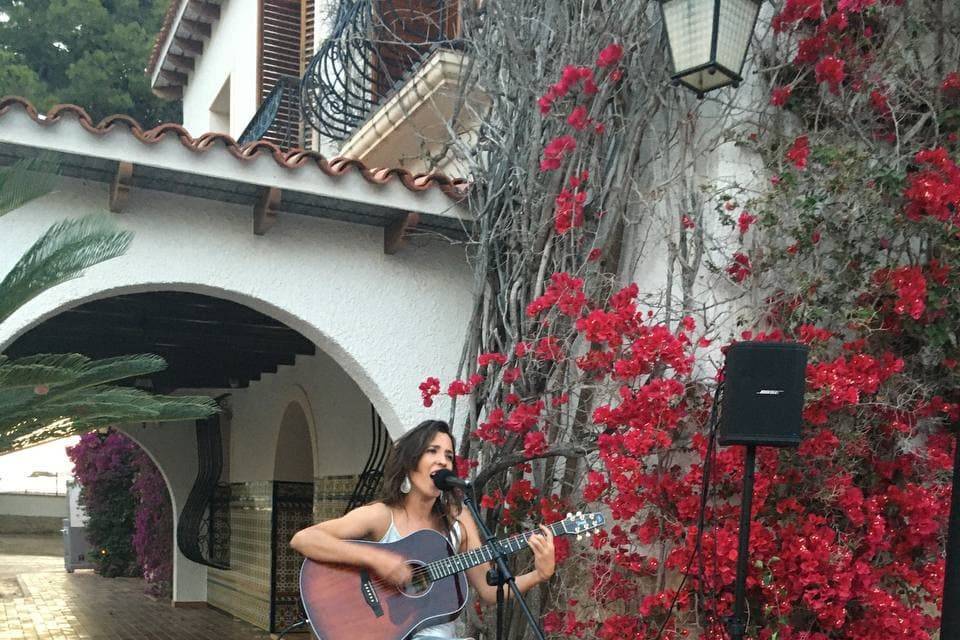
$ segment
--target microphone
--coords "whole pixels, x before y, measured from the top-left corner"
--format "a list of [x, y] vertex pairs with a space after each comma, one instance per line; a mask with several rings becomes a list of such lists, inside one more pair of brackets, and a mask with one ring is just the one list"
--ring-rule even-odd
[[432, 475], [433, 482], [438, 489], [443, 490], [450, 490], [457, 488], [466, 490], [472, 486], [469, 481], [459, 478], [456, 473], [448, 469], [441, 469]]

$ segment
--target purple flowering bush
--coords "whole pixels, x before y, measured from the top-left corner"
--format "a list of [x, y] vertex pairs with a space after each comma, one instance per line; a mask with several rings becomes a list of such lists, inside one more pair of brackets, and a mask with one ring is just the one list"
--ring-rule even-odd
[[66, 450], [74, 465], [74, 475], [81, 487], [80, 501], [88, 513], [87, 536], [93, 546], [93, 556], [96, 572], [106, 577], [143, 575], [149, 585], [147, 592], [156, 595], [169, 595], [172, 582], [172, 508], [164, 479], [152, 461], [132, 439], [111, 429], [106, 433], [93, 432], [83, 435], [77, 445]]

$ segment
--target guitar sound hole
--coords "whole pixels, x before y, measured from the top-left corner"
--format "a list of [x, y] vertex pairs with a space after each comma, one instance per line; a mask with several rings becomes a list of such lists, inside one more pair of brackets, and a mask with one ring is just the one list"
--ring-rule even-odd
[[422, 596], [430, 589], [431, 585], [425, 565], [420, 562], [412, 561], [408, 563], [413, 573], [413, 578], [410, 583], [405, 586], [403, 590], [404, 595], [412, 597]]

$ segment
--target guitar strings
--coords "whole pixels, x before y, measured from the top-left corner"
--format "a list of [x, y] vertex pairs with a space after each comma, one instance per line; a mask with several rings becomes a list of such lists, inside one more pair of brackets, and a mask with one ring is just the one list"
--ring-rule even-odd
[[[540, 532], [537, 530], [531, 530], [511, 537], [504, 540], [498, 541], [501, 545], [506, 544], [511, 544], [515, 541], [521, 540], [526, 543], [531, 536]], [[435, 561], [416, 568], [412, 572], [411, 580], [425, 575], [430, 579], [430, 568], [434, 563], [440, 561]], [[378, 576], [370, 580], [371, 584], [378, 587], [391, 587], [400, 590], [396, 585]], [[487, 545], [474, 550], [457, 554], [448, 558], [451, 559], [466, 555], [474, 551], [482, 551]], [[459, 573], [459, 570], [454, 573]], [[427, 581], [432, 583], [432, 580]], [[552, 531], [552, 524], [550, 526]]]

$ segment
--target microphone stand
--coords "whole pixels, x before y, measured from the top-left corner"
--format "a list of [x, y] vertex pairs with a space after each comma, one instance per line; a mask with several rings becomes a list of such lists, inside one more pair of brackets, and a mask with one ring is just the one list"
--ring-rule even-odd
[[543, 632], [523, 598], [515, 581], [515, 577], [509, 568], [505, 560], [505, 555], [495, 537], [481, 518], [478, 510], [471, 496], [472, 486], [469, 491], [463, 490], [464, 502], [470, 511], [485, 542], [490, 546], [496, 566], [496, 578], [498, 594], [497, 628], [498, 632], [498, 640], [502, 631], [503, 584], [508, 584], [527, 621], [537, 640], [546, 640]]

